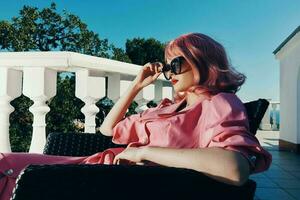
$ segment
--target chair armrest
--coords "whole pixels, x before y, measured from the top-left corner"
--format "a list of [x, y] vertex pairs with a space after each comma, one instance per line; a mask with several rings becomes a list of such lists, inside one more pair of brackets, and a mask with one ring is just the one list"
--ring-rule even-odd
[[253, 199], [255, 191], [256, 185], [255, 181], [249, 180], [242, 186], [234, 186], [216, 181], [196, 171], [187, 169], [158, 166], [139, 166], [135, 165], [131, 166], [113, 165], [29, 165], [21, 174], [17, 181], [17, 185], [13, 193], [13, 200], [71, 200], [94, 199], [100, 199], [104, 197], [111, 200], [114, 199], [193, 199]]
[[255, 135], [263, 117], [264, 117], [266, 110], [268, 109], [269, 103], [266, 99], [258, 99], [258, 100], [245, 103], [244, 104], [248, 116], [250, 131], [253, 135]]
[[61, 133], [58, 132], [54, 133], [50, 133], [47, 138], [46, 145], [45, 145], [43, 153], [49, 155], [72, 156], [88, 156], [100, 152], [104, 151], [106, 149], [114, 147], [124, 147], [127, 145], [119, 145], [112, 143], [112, 137], [108, 137], [101, 134], [83, 133]]

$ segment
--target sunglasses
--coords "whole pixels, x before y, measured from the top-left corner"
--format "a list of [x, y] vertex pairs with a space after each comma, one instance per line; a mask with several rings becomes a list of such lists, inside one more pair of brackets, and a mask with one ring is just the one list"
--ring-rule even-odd
[[[180, 74], [181, 73], [185, 73], [181, 71], [182, 67], [181, 68], [182, 64], [183, 60], [184, 62], [184, 57], [180, 56], [175, 58], [169, 63], [171, 64], [167, 64], [166, 61], [163, 65], [162, 71], [164, 75], [164, 77], [168, 80], [172, 79], [171, 78], [171, 73], [175, 74], [176, 75]], [[187, 71], [189, 71], [188, 69]]]

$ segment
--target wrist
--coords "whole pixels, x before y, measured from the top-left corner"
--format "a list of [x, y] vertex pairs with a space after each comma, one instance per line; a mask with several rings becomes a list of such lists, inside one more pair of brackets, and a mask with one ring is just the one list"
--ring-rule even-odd
[[141, 159], [139, 160], [147, 160], [148, 155], [147, 157], [150, 148], [152, 147], [142, 146], [144, 147], [140, 147], [141, 151], [140, 152], [140, 157]]
[[139, 91], [143, 89], [144, 88], [140, 85], [142, 84], [139, 84], [135, 79], [132, 83], [132, 86], [134, 90]]

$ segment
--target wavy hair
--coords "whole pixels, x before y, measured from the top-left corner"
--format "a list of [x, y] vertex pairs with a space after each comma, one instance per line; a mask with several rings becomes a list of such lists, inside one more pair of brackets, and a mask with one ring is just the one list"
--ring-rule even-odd
[[[165, 49], [165, 59], [171, 59], [178, 56], [183, 56], [188, 63], [192, 68], [194, 76], [194, 85], [186, 91], [197, 93], [195, 94], [200, 94], [204, 92], [208, 92], [210, 94], [216, 94], [220, 92], [225, 92], [236, 93], [244, 83], [246, 79], [245, 75], [236, 71], [229, 63], [226, 52], [223, 46], [219, 43], [213, 39], [206, 35], [199, 33], [188, 33], [190, 34], [185, 34], [173, 40], [168, 43]], [[186, 93], [185, 91], [183, 94], [178, 93], [174, 94], [175, 101], [178, 101], [185, 97]]]

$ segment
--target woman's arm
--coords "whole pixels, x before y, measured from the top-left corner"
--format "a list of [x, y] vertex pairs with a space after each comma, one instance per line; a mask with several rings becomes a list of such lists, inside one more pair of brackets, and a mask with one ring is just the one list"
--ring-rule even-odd
[[196, 149], [177, 149], [158, 147], [142, 147], [142, 160], [147, 160], [162, 165], [171, 167], [184, 168], [192, 169], [203, 173], [219, 181], [234, 185], [240, 186], [246, 182], [249, 176], [250, 167], [247, 159], [243, 157], [240, 153], [216, 147]]
[[120, 98], [112, 108], [106, 117], [102, 124], [100, 128], [100, 132], [104, 135], [108, 136], [112, 136], [112, 130], [113, 128], [123, 117], [125, 115], [128, 108], [135, 97], [139, 92], [142, 89], [135, 83], [137, 82], [132, 82], [130, 86], [129, 86], [127, 90]]
[[112, 136], [112, 130], [117, 123], [124, 117], [128, 108], [135, 97], [139, 92], [141, 90], [145, 87], [154, 82], [158, 77], [161, 74], [160, 69], [162, 67], [160, 63], [146, 63], [142, 68], [139, 73], [134, 80], [127, 90], [120, 98], [112, 108], [108, 114], [105, 118], [101, 126], [100, 127], [100, 132], [104, 135], [108, 136]]

